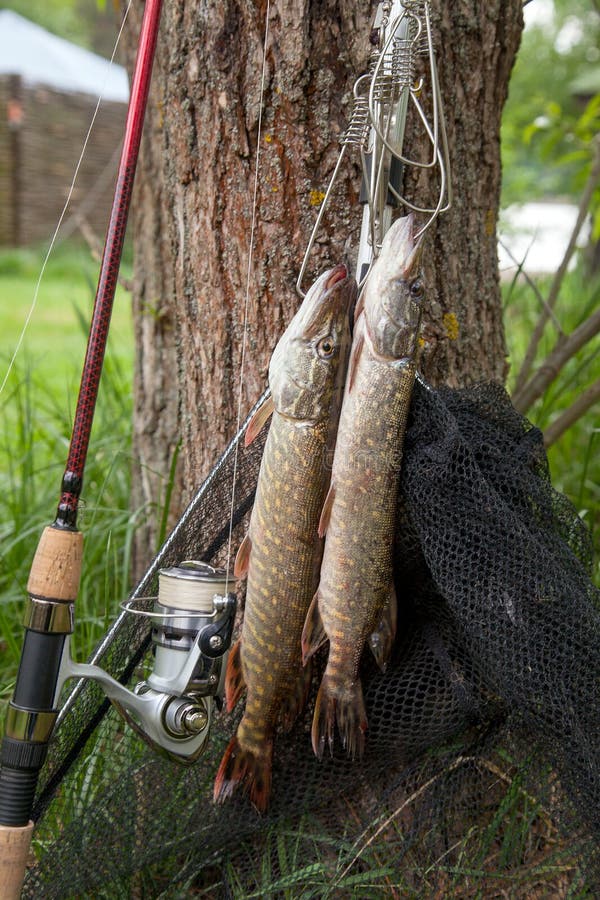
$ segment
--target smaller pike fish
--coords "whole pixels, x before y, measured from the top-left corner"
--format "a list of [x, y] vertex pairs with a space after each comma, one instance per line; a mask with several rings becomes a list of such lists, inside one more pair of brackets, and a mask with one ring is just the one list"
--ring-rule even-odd
[[257, 809], [265, 811], [270, 795], [273, 736], [278, 720], [289, 729], [305, 703], [311, 673], [303, 667], [300, 640], [307, 611], [317, 585], [323, 543], [318, 534], [319, 519], [329, 480], [328, 455], [333, 449], [350, 347], [350, 308], [356, 297], [356, 284], [342, 264], [323, 274], [313, 285], [275, 349], [270, 362], [269, 377], [272, 398], [255, 415], [246, 432], [246, 444], [250, 443], [273, 411], [273, 417], [263, 455], [249, 530], [236, 557], [235, 577], [248, 576], [245, 610], [241, 638], [229, 655], [226, 676], [226, 698], [228, 711], [234, 707], [245, 685], [247, 690], [245, 711], [240, 724], [223, 757], [214, 785], [215, 801], [223, 801], [242, 785]]
[[307, 660], [329, 638], [329, 657], [315, 706], [312, 735], [313, 748], [317, 756], [322, 757], [326, 738], [332, 748], [335, 719], [345, 746], [352, 756], [362, 755], [367, 721], [358, 669], [362, 651], [368, 639], [378, 664], [384, 668], [394, 638], [396, 605], [392, 576], [392, 545], [402, 447], [416, 367], [415, 362], [423, 292], [418, 276], [422, 245], [413, 238], [413, 216], [399, 219], [386, 234], [378, 260], [374, 263], [359, 303], [349, 369], [338, 430], [330, 487], [321, 518], [319, 533], [326, 535], [319, 587], [310, 607], [302, 638], [303, 660]]

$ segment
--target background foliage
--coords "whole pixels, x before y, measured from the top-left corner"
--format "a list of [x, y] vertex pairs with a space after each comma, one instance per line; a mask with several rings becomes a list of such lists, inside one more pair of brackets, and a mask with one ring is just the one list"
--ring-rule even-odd
[[503, 205], [555, 196], [569, 197], [575, 201], [582, 189], [591, 166], [591, 139], [600, 129], [600, 6], [597, 0], [531, 0], [524, 11], [532, 23], [526, 28], [511, 81], [508, 101], [505, 108], [502, 127], [503, 173]]
[[8, 0], [1, 4], [3, 8], [11, 9], [59, 36], [74, 42], [107, 57], [111, 54], [115, 38], [115, 10], [119, 5], [118, 0], [44, 0], [43, 4], [36, 0]]

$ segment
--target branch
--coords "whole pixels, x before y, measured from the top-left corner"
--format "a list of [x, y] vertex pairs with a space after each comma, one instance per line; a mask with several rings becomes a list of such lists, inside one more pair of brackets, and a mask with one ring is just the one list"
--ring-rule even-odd
[[516, 380], [515, 389], [515, 394], [519, 393], [527, 382], [544, 329], [557, 300], [568, 266], [575, 251], [579, 234], [587, 217], [590, 204], [595, 190], [600, 180], [600, 136], [596, 136], [593, 143], [593, 158], [590, 173], [580, 200], [576, 222], [562, 261], [554, 276], [546, 301], [540, 314]]
[[551, 423], [544, 431], [544, 443], [546, 447], [549, 447], [557, 441], [560, 436], [586, 413], [590, 407], [600, 399], [600, 378], [581, 393], [576, 401]]
[[523, 276], [527, 284], [531, 289], [542, 307], [547, 309], [548, 318], [551, 318], [556, 330], [561, 335], [565, 335], [560, 323], [553, 310], [547, 307], [547, 302], [537, 285], [524, 268], [525, 260], [520, 262], [511, 251], [507, 245], [499, 238], [498, 242], [508, 256], [517, 267], [517, 271], [514, 277], [515, 282], [519, 276]]
[[518, 411], [524, 414], [543, 393], [546, 389], [556, 378], [565, 365], [583, 346], [600, 332], [600, 307], [590, 316], [568, 336], [559, 337], [554, 348], [528, 383], [519, 391], [515, 391], [512, 400], [513, 404]]

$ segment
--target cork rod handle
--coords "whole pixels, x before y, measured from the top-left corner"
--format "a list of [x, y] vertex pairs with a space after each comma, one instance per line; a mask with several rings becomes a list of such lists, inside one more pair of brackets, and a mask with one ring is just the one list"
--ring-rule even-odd
[[43, 530], [33, 561], [27, 586], [29, 593], [35, 596], [57, 601], [73, 602], [76, 598], [79, 586], [82, 562], [83, 533], [49, 526]]
[[21, 895], [21, 890], [30, 851], [34, 823], [30, 822], [25, 826], [20, 828], [0, 826], [0, 899], [5, 900], [18, 900]]

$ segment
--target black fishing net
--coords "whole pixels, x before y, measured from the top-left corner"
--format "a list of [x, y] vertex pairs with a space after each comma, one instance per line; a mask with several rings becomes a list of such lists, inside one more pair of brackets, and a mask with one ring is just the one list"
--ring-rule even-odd
[[[568, 502], [552, 490], [540, 432], [514, 411], [504, 390], [490, 385], [459, 391], [432, 391], [417, 383], [406, 437], [397, 528], [395, 580], [401, 614], [393, 659], [383, 675], [365, 654], [363, 675], [369, 724], [365, 757], [353, 762], [339, 749], [319, 763], [310, 747], [311, 704], [291, 734], [277, 736], [269, 814], [260, 817], [243, 797], [213, 806], [212, 789], [216, 769], [241, 712], [218, 715], [205, 754], [189, 768], [157, 755], [128, 729], [91, 682], [79, 685], [69, 701], [52, 746], [37, 799], [36, 862], [28, 871], [24, 896], [37, 897], [492, 897], [591, 897], [600, 894], [599, 596], [590, 579], [590, 536]], [[157, 569], [189, 557], [223, 563], [228, 537], [234, 442], [215, 468], [133, 596], [154, 594]], [[95, 660], [123, 682], [134, 683], [150, 662], [146, 621], [124, 614], [107, 637]], [[253, 498], [262, 445], [240, 450], [236, 495], [235, 540], [238, 544]]]

